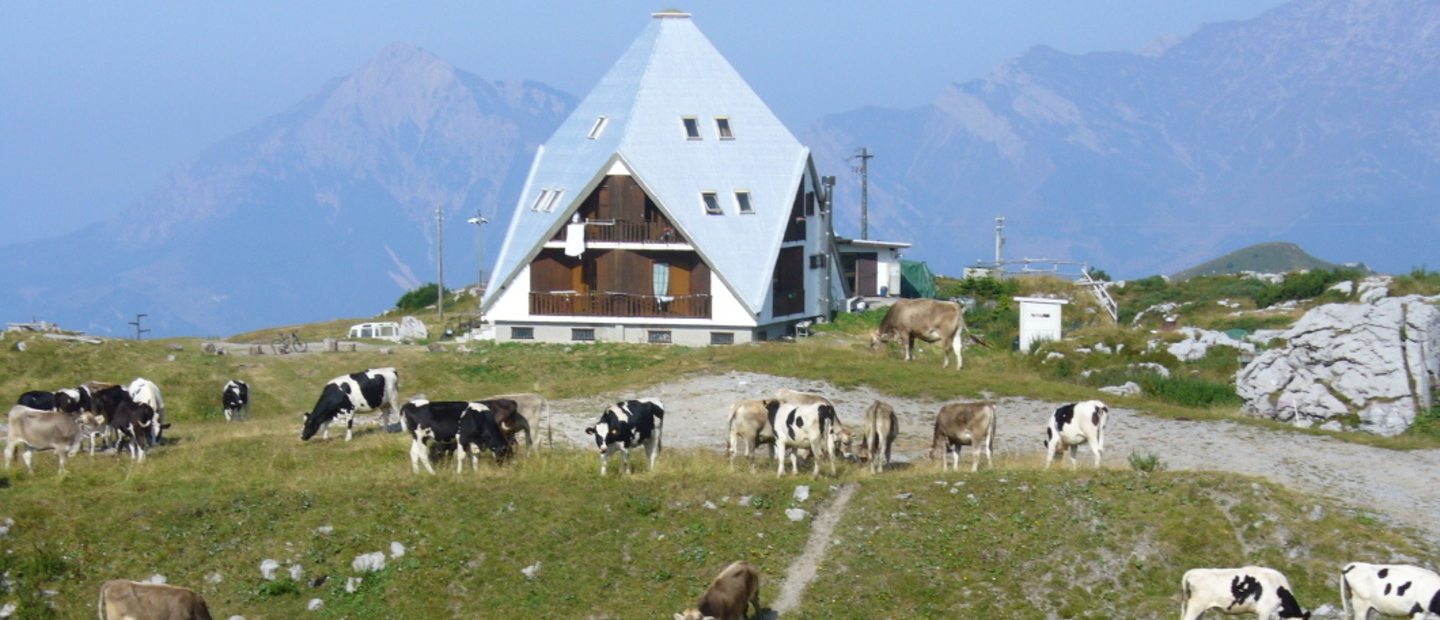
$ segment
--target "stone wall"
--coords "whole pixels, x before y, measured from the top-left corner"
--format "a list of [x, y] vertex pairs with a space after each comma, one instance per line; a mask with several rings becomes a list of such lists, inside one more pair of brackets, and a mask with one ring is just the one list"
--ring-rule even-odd
[[1245, 401], [1244, 410], [1249, 414], [1307, 427], [1318, 425], [1328, 429], [1348, 429], [1393, 436], [1408, 429], [1420, 411], [1430, 408], [1432, 392], [1440, 372], [1440, 297], [1409, 296], [1379, 299], [1373, 303], [1324, 305], [1311, 310], [1284, 334], [1286, 346], [1264, 352], [1237, 374], [1236, 391]]

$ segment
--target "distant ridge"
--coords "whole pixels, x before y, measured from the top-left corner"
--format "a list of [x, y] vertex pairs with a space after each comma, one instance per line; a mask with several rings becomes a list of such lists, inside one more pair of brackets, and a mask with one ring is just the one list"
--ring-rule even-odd
[[[1171, 276], [1172, 280], [1181, 281], [1201, 275], [1228, 275], [1248, 271], [1266, 273], [1285, 273], [1293, 271], [1322, 269], [1327, 270], [1349, 265], [1338, 265], [1314, 257], [1294, 243], [1284, 242], [1267, 242], [1246, 247], [1201, 264], [1176, 273]], [[1368, 268], [1360, 265], [1360, 270], [1368, 272]]]

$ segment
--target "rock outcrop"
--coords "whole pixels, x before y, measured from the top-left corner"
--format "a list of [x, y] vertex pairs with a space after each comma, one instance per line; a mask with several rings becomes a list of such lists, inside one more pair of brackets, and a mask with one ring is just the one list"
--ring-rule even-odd
[[1440, 297], [1409, 296], [1381, 299], [1372, 304], [1329, 304], [1311, 310], [1285, 334], [1286, 346], [1264, 352], [1237, 374], [1237, 392], [1245, 401], [1244, 410], [1253, 415], [1307, 427], [1317, 425], [1333, 429], [1348, 428], [1383, 435], [1397, 435], [1412, 426], [1419, 412], [1429, 408], [1440, 367]]

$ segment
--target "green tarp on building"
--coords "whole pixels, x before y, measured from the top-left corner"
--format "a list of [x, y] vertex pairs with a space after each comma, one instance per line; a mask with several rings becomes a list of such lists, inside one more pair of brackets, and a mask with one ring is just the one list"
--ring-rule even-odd
[[938, 292], [935, 282], [935, 277], [925, 262], [900, 260], [902, 283], [901, 296], [907, 298], [938, 298]]

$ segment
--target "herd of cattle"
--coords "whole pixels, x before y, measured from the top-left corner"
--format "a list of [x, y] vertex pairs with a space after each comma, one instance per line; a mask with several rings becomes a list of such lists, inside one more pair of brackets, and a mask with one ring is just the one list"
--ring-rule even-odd
[[[4, 466], [8, 470], [16, 450], [24, 446], [23, 460], [33, 475], [31, 456], [37, 450], [55, 450], [60, 468], [89, 441], [92, 456], [97, 441], [114, 441], [116, 450], [127, 448], [135, 462], [143, 461], [149, 447], [159, 444], [168, 425], [159, 386], [139, 377], [127, 385], [92, 382], [54, 392], [26, 392], [10, 411]], [[773, 398], [737, 400], [729, 412], [727, 444], [731, 468], [743, 452], [753, 471], [755, 451], [768, 444], [781, 476], [788, 458], [792, 473], [798, 473], [801, 459], [811, 460], [813, 475], [820, 475], [820, 461], [828, 461], [832, 476], [841, 457], [867, 461], [872, 472], [879, 473], [890, 463], [891, 449], [900, 429], [894, 407], [877, 400], [865, 412], [858, 450], [853, 445], [857, 435], [843, 426], [832, 401], [820, 395], [780, 388]], [[515, 454], [523, 431], [527, 451], [534, 452], [536, 434], [550, 415], [547, 401], [538, 394], [508, 394], [470, 401], [410, 400], [399, 407], [399, 421], [410, 442], [411, 471], [433, 471], [435, 453], [453, 451], [458, 474], [468, 459], [475, 470], [486, 451], [498, 464]], [[1194, 620], [1213, 608], [1229, 614], [1254, 613], [1262, 619], [1309, 619], [1284, 575], [1272, 569], [1252, 566], [1236, 569], [1193, 569], [1182, 577], [1182, 620]], [[1341, 577], [1342, 604], [1355, 620], [1365, 620], [1372, 609], [1385, 616], [1418, 618], [1440, 613], [1440, 575], [1421, 567], [1353, 563], [1344, 567]], [[300, 439], [328, 438], [329, 424], [343, 423], [350, 441], [356, 414], [378, 410], [385, 429], [399, 399], [399, 373], [393, 368], [379, 368], [337, 377], [324, 385], [315, 406], [304, 417]], [[585, 432], [593, 437], [605, 476], [611, 455], [621, 452], [628, 473], [630, 450], [643, 447], [652, 470], [661, 451], [665, 409], [659, 400], [642, 398], [610, 404]], [[978, 470], [982, 455], [990, 465], [998, 413], [993, 402], [962, 402], [942, 405], [935, 419], [929, 457], [941, 459], [942, 469], [959, 468], [962, 445], [972, 448], [971, 471]], [[205, 600], [192, 590], [159, 584], [113, 581], [102, 585], [98, 609], [102, 619], [139, 618], [210, 619]], [[1055, 455], [1066, 451], [1073, 469], [1079, 446], [1088, 445], [1099, 467], [1108, 407], [1098, 400], [1062, 405], [1049, 418], [1043, 443], [1047, 469]], [[759, 574], [753, 565], [739, 560], [720, 572], [695, 608], [675, 615], [676, 620], [743, 618], [752, 606], [759, 615]], [[222, 387], [221, 402], [227, 421], [248, 417], [250, 391], [246, 382], [234, 380]]]

